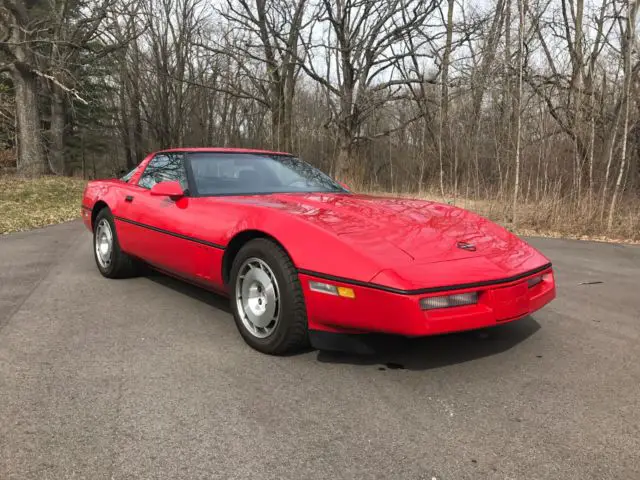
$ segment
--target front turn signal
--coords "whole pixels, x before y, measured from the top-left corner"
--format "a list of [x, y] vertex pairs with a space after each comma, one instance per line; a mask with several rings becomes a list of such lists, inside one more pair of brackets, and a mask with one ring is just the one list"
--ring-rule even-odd
[[355, 297], [355, 293], [353, 289], [352, 288], [344, 287], [337, 287], [337, 291], [338, 295], [342, 297], [354, 299]]
[[310, 290], [321, 293], [338, 296], [345, 298], [355, 299], [355, 293], [352, 288], [339, 286], [322, 282], [310, 281], [309, 284]]

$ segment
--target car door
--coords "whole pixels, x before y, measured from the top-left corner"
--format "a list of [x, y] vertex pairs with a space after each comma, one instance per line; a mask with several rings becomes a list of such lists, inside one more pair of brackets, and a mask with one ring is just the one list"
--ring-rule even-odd
[[[189, 253], [194, 245], [177, 232], [188, 218], [186, 214], [190, 201], [184, 159], [182, 153], [161, 153], [155, 155], [149, 162], [136, 184], [127, 189], [119, 220], [127, 224], [127, 239], [123, 247], [127, 252], [144, 260], [159, 268], [185, 276], [191, 276], [193, 269], [193, 255]], [[186, 195], [178, 199], [151, 195], [150, 191], [153, 185], [163, 181], [179, 181]]]

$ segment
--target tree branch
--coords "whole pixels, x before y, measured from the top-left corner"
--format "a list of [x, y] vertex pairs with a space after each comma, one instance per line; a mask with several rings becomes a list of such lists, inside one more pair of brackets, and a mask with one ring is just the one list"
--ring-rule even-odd
[[35, 74], [43, 78], [47, 79], [56, 85], [64, 91], [68, 93], [85, 105], [89, 105], [89, 102], [80, 96], [78, 90], [68, 87], [62, 83], [53, 76], [42, 72], [36, 69], [30, 70]]

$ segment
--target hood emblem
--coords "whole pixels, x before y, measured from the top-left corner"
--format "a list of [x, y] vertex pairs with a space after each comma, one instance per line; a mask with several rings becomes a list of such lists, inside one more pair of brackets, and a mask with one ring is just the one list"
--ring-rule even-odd
[[458, 241], [460, 242], [457, 242], [457, 247], [464, 250], [471, 251], [476, 251], [476, 247], [474, 244], [462, 241]]

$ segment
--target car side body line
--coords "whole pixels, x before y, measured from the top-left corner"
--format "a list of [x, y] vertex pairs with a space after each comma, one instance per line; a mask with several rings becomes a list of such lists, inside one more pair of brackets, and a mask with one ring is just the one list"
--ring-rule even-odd
[[469, 289], [477, 288], [513, 282], [542, 272], [551, 268], [552, 264], [548, 263], [535, 269], [507, 278], [470, 283], [410, 290], [405, 290], [369, 282], [364, 282], [303, 269], [297, 270], [301, 273], [323, 279], [386, 291], [392, 293], [407, 295], [413, 295], [433, 293], [456, 290]]
[[197, 243], [217, 249], [224, 250], [225, 246], [221, 245], [211, 242], [188, 236], [166, 230], [135, 221], [119, 216], [115, 216], [114, 218], [119, 221], [120, 221], [151, 230], [161, 233], [179, 238]]

